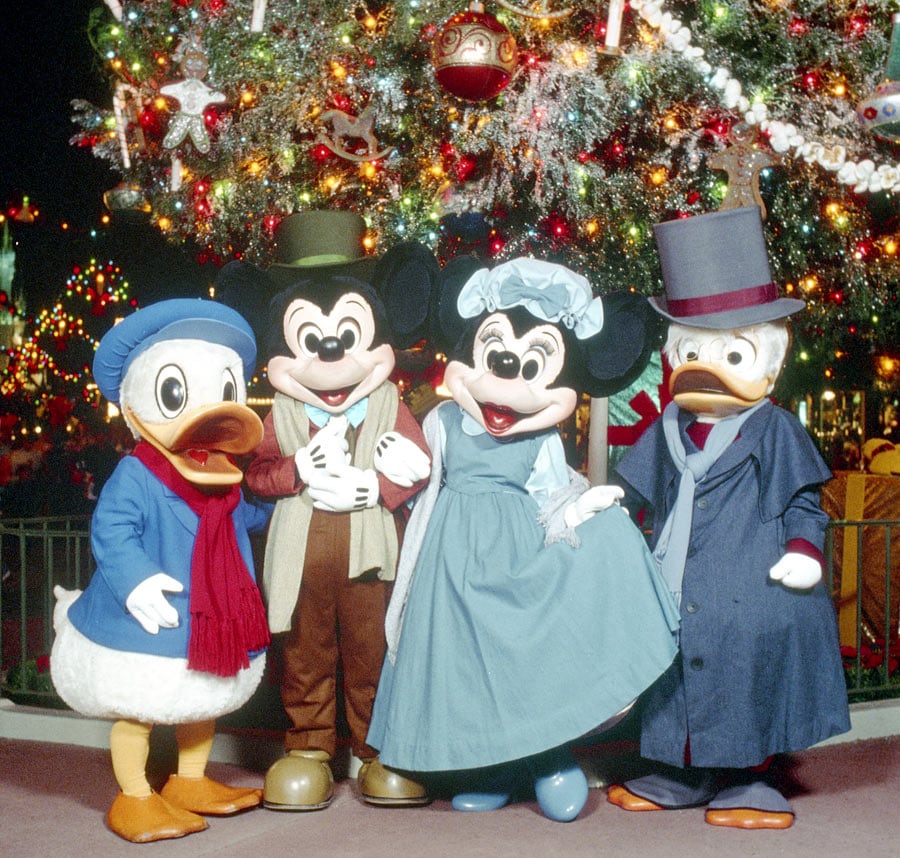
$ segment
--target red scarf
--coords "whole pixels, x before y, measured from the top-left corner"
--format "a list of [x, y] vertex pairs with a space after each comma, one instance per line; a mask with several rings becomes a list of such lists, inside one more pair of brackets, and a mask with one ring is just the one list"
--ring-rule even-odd
[[178, 495], [200, 519], [192, 553], [189, 608], [191, 617], [188, 651], [188, 668], [221, 676], [232, 676], [249, 664], [248, 653], [268, 647], [270, 638], [261, 596], [240, 552], [231, 514], [241, 500], [241, 490], [236, 485], [211, 493], [202, 490], [185, 479], [164, 455], [145, 440], [135, 446], [134, 454], [163, 484]]

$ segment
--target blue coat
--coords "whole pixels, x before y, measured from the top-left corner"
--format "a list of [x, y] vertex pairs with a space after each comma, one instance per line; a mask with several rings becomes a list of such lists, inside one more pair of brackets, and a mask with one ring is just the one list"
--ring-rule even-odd
[[[75, 627], [90, 640], [112, 649], [181, 658], [187, 657], [190, 622], [189, 612], [191, 559], [199, 518], [176, 493], [166, 487], [135, 457], [127, 456], [120, 462], [102, 490], [92, 520], [92, 548], [97, 568], [87, 588], [69, 609], [68, 616]], [[166, 598], [178, 611], [181, 623], [174, 629], [161, 628], [157, 634], [148, 634], [125, 608], [126, 598], [137, 585], [157, 572], [165, 572], [184, 586], [183, 592], [166, 594]], [[242, 499], [232, 514], [238, 546], [252, 577], [254, 568], [248, 533], [265, 529], [272, 508], [252, 505]]]
[[[805, 748], [851, 727], [833, 604], [824, 582], [809, 591], [792, 590], [769, 580], [768, 571], [783, 555], [788, 540], [802, 538], [822, 550], [827, 517], [819, 505], [819, 486], [831, 475], [798, 419], [770, 403], [745, 421], [739, 436], [697, 486], [681, 605], [681, 651], [671, 668], [649, 689], [642, 702], [642, 755], [681, 767], [688, 738], [692, 765], [707, 767], [744, 767], [758, 764], [771, 754]], [[653, 545], [676, 497], [679, 474], [671, 460], [659, 419], [626, 454], [616, 470], [633, 506], [645, 506]], [[687, 453], [697, 450], [684, 431], [694, 415], [681, 410], [678, 421]]]

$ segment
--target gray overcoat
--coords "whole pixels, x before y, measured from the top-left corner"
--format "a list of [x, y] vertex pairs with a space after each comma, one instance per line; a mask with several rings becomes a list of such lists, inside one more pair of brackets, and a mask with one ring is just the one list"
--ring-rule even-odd
[[[802, 749], [851, 728], [833, 604], [824, 582], [807, 591], [792, 590], [768, 579], [769, 569], [784, 555], [788, 541], [801, 538], [822, 550], [827, 517], [819, 505], [819, 486], [832, 476], [804, 428], [794, 416], [769, 402], [745, 422], [738, 437], [696, 488], [692, 526], [681, 601], [681, 651], [672, 666], [642, 697], [641, 753], [645, 757], [677, 766], [685, 765], [685, 746], [690, 742], [690, 765], [706, 767], [744, 767], [756, 765], [772, 754]], [[645, 508], [652, 547], [675, 500], [679, 475], [666, 447], [661, 420], [657, 420], [628, 452], [616, 470], [633, 512]], [[684, 430], [695, 416], [681, 410], [678, 421], [687, 454], [697, 449]]]

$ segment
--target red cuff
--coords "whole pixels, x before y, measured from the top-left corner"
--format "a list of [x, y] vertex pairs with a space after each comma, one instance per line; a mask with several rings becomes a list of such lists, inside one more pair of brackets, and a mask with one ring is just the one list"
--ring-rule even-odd
[[786, 553], [799, 553], [816, 560], [819, 564], [824, 566], [824, 557], [822, 553], [816, 546], [804, 539], [800, 538], [796, 538], [788, 541], [786, 548]]

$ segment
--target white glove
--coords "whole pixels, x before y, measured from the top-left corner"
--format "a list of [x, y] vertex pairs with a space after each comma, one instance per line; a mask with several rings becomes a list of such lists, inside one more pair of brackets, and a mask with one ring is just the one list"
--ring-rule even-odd
[[348, 421], [345, 415], [337, 415], [331, 417], [306, 446], [299, 449], [294, 455], [297, 470], [301, 480], [307, 484], [315, 482], [316, 476], [325, 473], [332, 474], [350, 462], [349, 445], [346, 436]]
[[125, 603], [126, 608], [148, 633], [157, 634], [160, 628], [176, 628], [179, 624], [179, 616], [177, 611], [167, 600], [163, 594], [167, 592], [176, 593], [183, 591], [183, 585], [167, 574], [159, 572], [146, 579], [134, 588], [128, 596]]
[[377, 441], [374, 453], [374, 468], [392, 482], [401, 487], [407, 488], [429, 476], [431, 469], [429, 457], [414, 442], [394, 431], [384, 433]]
[[378, 503], [380, 491], [377, 474], [374, 469], [361, 469], [355, 466], [345, 465], [335, 474], [317, 474], [315, 481], [306, 487], [315, 508], [335, 512], [346, 512], [355, 511], [374, 506]]
[[613, 485], [592, 486], [566, 507], [564, 514], [564, 519], [567, 526], [573, 528], [593, 517], [595, 513], [606, 509], [615, 504], [624, 496], [624, 491], [621, 487]]
[[818, 583], [822, 578], [822, 567], [818, 561], [804, 554], [788, 552], [769, 570], [769, 577], [787, 587], [793, 589], [809, 589]]

